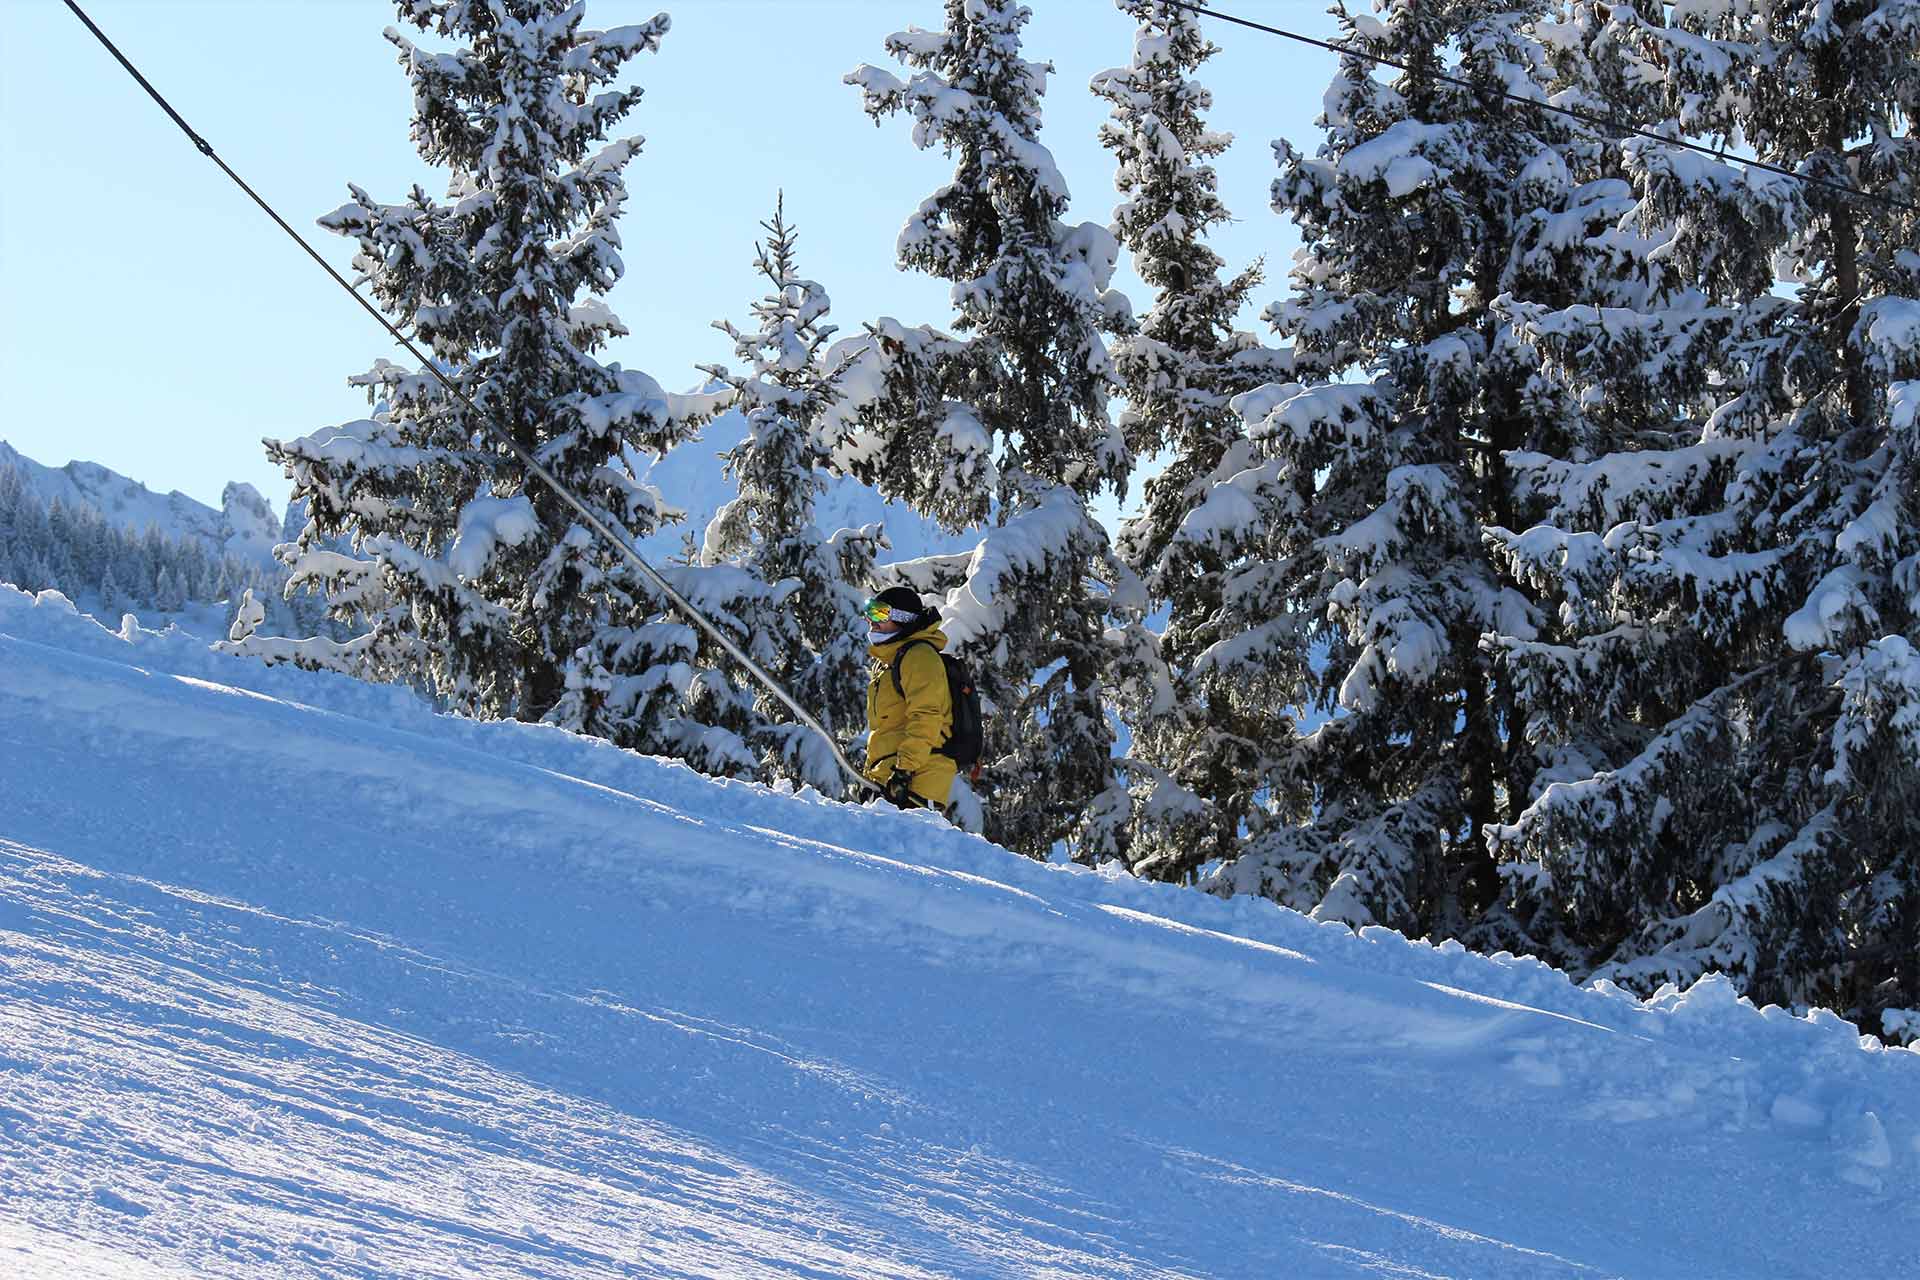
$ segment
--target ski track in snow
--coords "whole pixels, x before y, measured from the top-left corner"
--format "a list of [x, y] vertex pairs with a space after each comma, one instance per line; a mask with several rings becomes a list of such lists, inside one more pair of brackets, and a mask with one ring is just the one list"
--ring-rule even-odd
[[1818, 1277], [1848, 1274], [1920, 1252], [1920, 1054], [1874, 1048], [1836, 1018], [1753, 1010], [1720, 981], [1651, 1004], [1575, 987], [1545, 966], [1322, 925], [1273, 907], [1021, 860], [934, 820], [725, 783], [544, 728], [435, 718], [404, 692], [215, 656], [186, 635], [105, 631], [69, 609], [0, 587], [0, 1276], [927, 1276]]

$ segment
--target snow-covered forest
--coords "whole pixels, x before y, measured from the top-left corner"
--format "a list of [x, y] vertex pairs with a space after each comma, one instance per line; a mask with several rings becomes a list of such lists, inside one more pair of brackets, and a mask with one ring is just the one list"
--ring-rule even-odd
[[151, 613], [179, 612], [195, 601], [209, 603], [237, 599], [244, 590], [277, 588], [282, 575], [256, 558], [211, 545], [208, 539], [156, 519], [139, 528], [109, 519], [94, 502], [41, 493], [18, 462], [0, 456], [0, 580], [31, 591], [53, 588], [86, 597], [107, 612], [123, 608]]
[[[987, 757], [971, 786], [986, 837], [1013, 852], [1287, 906], [1320, 920], [1526, 955], [1644, 996], [1719, 973], [1756, 1002], [1832, 1010], [1895, 1043], [1920, 1039], [1920, 146], [1920, 6], [1907, 0], [1633, 7], [1576, 0], [1427, 0], [1338, 13], [1342, 33], [1315, 132], [1277, 140], [1270, 211], [1226, 209], [1210, 162], [1239, 142], [1209, 126], [1210, 20], [1171, 0], [1115, 0], [1136, 32], [1088, 87], [1054, 85], [1013, 0], [925, 0], [925, 26], [874, 34], [845, 91], [881, 128], [874, 145], [938, 152], [952, 174], [902, 217], [896, 264], [951, 286], [949, 315], [839, 315], [806, 267], [805, 226], [833, 210], [769, 207], [762, 241], [698, 251], [755, 257], [765, 290], [722, 318], [711, 367], [651, 371], [603, 296], [626, 271], [619, 217], [648, 161], [632, 129], [648, 58], [674, 56], [669, 18], [595, 28], [604, 2], [403, 0], [390, 39], [413, 95], [412, 138], [445, 190], [364, 191], [318, 221], [353, 244], [363, 289], [433, 362], [353, 370], [368, 416], [267, 442], [303, 517], [278, 549], [287, 613], [239, 604], [250, 570], [64, 506], [34, 507], [0, 469], [0, 578], [163, 610], [192, 598], [229, 601], [227, 652], [407, 686], [463, 716], [543, 723], [730, 778], [854, 797], [825, 745], [522, 460], [531, 455], [620, 542], [684, 544], [663, 579], [861, 756], [865, 596], [901, 584], [940, 600], [946, 632], [987, 696]], [[654, 464], [726, 419], [725, 499], [702, 529]], [[1304, 245], [1290, 262], [1224, 262], [1207, 237], [1232, 217], [1286, 220]], [[1090, 92], [1111, 109], [1098, 137], [1050, 137], [1041, 125], [1046, 94]], [[1117, 204], [1067, 190], [1053, 148], [1108, 152]], [[822, 524], [823, 494], [853, 484], [888, 516], [847, 528]], [[895, 549], [894, 522], [951, 541]], [[1129, 299], [1113, 283], [1124, 259], [1150, 293]]]

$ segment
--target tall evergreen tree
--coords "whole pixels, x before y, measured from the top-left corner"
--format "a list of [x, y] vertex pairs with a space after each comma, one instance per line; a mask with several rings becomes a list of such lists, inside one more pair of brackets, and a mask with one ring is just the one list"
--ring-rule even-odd
[[36, 497], [23, 489], [14, 517], [13, 534], [18, 544], [25, 550], [44, 550], [48, 540], [45, 508]]
[[[796, 257], [797, 231], [785, 221], [783, 199], [765, 228], [768, 239], [756, 247], [756, 266], [771, 291], [750, 307], [757, 327], [747, 333], [724, 321], [715, 325], [733, 340], [739, 373], [715, 365], [707, 371], [733, 389], [747, 425], [747, 437], [725, 456], [738, 493], [715, 514], [705, 533], [703, 561], [738, 565], [778, 590], [752, 628], [772, 639], [776, 652], [769, 672], [847, 746], [863, 725], [866, 652], [860, 608], [880, 537], [879, 526], [824, 536], [814, 522], [815, 504], [839, 440], [827, 425], [846, 365], [826, 363], [827, 344], [837, 329], [824, 321], [831, 302], [819, 283], [800, 277]], [[847, 785], [837, 763], [812, 730], [791, 723], [788, 714], [763, 691], [756, 693], [761, 724], [754, 736], [768, 745], [776, 772], [835, 795]]]
[[23, 505], [24, 482], [17, 469], [9, 465], [0, 466], [0, 583], [20, 585], [24, 563], [24, 550], [18, 535], [21, 513]]
[[[503, 429], [623, 539], [648, 535], [664, 516], [659, 496], [634, 478], [634, 451], [662, 450], [687, 437], [722, 398], [667, 395], [653, 379], [594, 357], [608, 338], [626, 331], [600, 298], [624, 273], [615, 221], [628, 195], [621, 178], [641, 139], [605, 140], [642, 94], [638, 88], [611, 89], [633, 56], [659, 47], [667, 18], [601, 31], [584, 26], [582, 5], [555, 0], [401, 0], [401, 19], [456, 46], [434, 53], [389, 30], [414, 93], [413, 134], [423, 159], [451, 170], [444, 202], [416, 186], [403, 204], [381, 205], [362, 191], [320, 224], [359, 243], [358, 265], [375, 297], [479, 409], [480, 419], [428, 374], [382, 361], [354, 380], [379, 408], [373, 417], [296, 440], [268, 442], [269, 456], [284, 464], [309, 517], [295, 544], [291, 587], [322, 586], [337, 618], [365, 620], [367, 635], [333, 657], [377, 677], [415, 681], [462, 711], [592, 726], [621, 654], [602, 635], [660, 610], [650, 587], [495, 438]], [[357, 554], [344, 556], [330, 544], [344, 536]]]
[[[1565, 600], [1566, 637], [1551, 645], [1504, 633], [1491, 642], [1513, 671], [1527, 735], [1555, 767], [1523, 813], [1489, 833], [1509, 859], [1515, 937], [1566, 965], [1644, 989], [1725, 971], [1754, 999], [1837, 1007], [1874, 1029], [1916, 1028], [1904, 1012], [1920, 1007], [1920, 500], [1920, 217], [1920, 148], [1911, 131], [1920, 92], [1920, 11], [1910, 4], [1851, 0], [1837, 5], [1785, 4], [1751, 12], [1698, 7], [1675, 12], [1672, 28], [1626, 9], [1585, 13], [1601, 93], [1619, 88], [1642, 117], [1697, 137], [1746, 140], [1760, 159], [1881, 198], [1754, 173], [1637, 139], [1621, 150], [1645, 215], [1675, 228], [1661, 261], [1706, 300], [1697, 323], [1722, 328], [1721, 354], [1689, 396], [1662, 386], [1655, 430], [1576, 459], [1516, 455], [1510, 462], [1546, 505], [1539, 527], [1496, 533], [1502, 556]], [[1635, 383], [1546, 320], [1555, 377], [1583, 402], [1646, 404]], [[1646, 362], [1639, 386], [1689, 372]]]
[[16, 547], [16, 535], [24, 483], [17, 469], [9, 465], [0, 465], [0, 583], [19, 585], [24, 556]]
[[1135, 743], [1126, 765], [1136, 797], [1128, 859], [1136, 872], [1162, 878], [1183, 878], [1208, 860], [1232, 856], [1268, 743], [1284, 740], [1292, 728], [1259, 662], [1202, 661], [1214, 639], [1230, 568], [1213, 542], [1176, 536], [1216, 485], [1244, 464], [1244, 429], [1231, 397], [1286, 375], [1288, 359], [1233, 326], [1262, 277], [1257, 263], [1223, 280], [1224, 261], [1206, 242], [1208, 232], [1229, 220], [1211, 163], [1232, 141], [1203, 120], [1212, 95], [1192, 74], [1216, 52], [1191, 11], [1163, 0], [1114, 0], [1138, 25], [1131, 64], [1096, 75], [1091, 89], [1113, 107], [1099, 137], [1117, 160], [1114, 230], [1155, 299], [1136, 329], [1113, 344], [1115, 371], [1128, 408], [1119, 421], [1135, 455], [1169, 454], [1165, 468], [1145, 482], [1143, 510], [1121, 529], [1118, 544], [1127, 563], [1144, 578], [1153, 606], [1167, 609], [1166, 629], [1155, 641], [1136, 625], [1127, 662], [1137, 679], [1117, 683]]
[[1545, 620], [1531, 592], [1485, 546], [1484, 529], [1521, 525], [1522, 496], [1508, 458], [1515, 449], [1557, 454], [1568, 448], [1557, 406], [1536, 395], [1531, 355], [1512, 339], [1512, 306], [1566, 307], [1593, 301], [1639, 265], [1612, 227], [1632, 206], [1623, 182], [1609, 181], [1574, 121], [1501, 97], [1501, 91], [1545, 97], [1554, 89], [1548, 48], [1528, 25], [1548, 14], [1537, 0], [1433, 0], [1368, 16], [1340, 12], [1346, 45], [1404, 68], [1390, 73], [1357, 57], [1344, 59], [1325, 99], [1325, 141], [1312, 157], [1282, 142], [1274, 208], [1291, 215], [1304, 235], [1290, 296], [1268, 313], [1291, 347], [1299, 384], [1273, 384], [1237, 398], [1250, 434], [1242, 469], [1216, 486], [1174, 538], [1224, 557], [1230, 569], [1209, 660], [1234, 669], [1259, 661], [1275, 700], [1331, 715], [1272, 754], [1241, 856], [1210, 883], [1217, 892], [1261, 892], [1324, 918], [1390, 925], [1411, 933], [1461, 934], [1497, 899], [1498, 877], [1479, 831], [1524, 805], [1535, 764], [1511, 733], [1513, 689], [1479, 640], [1490, 630], [1529, 639]]
[[47, 504], [45, 509], [46, 551], [50, 563], [57, 563], [63, 559], [69, 562], [68, 567], [73, 567], [77, 523], [68, 504], [56, 495]]
[[36, 593], [50, 588], [54, 585], [45, 561], [38, 551], [29, 550], [18, 561], [15, 585], [29, 593]]
[[990, 704], [985, 774], [993, 790], [987, 833], [1002, 844], [1037, 857], [1068, 840], [1085, 859], [1118, 853], [1127, 797], [1112, 762], [1113, 735], [1103, 704], [1103, 684], [1115, 655], [1107, 618], [1116, 603], [1138, 604], [1136, 586], [1086, 506], [1101, 489], [1123, 490], [1132, 459], [1106, 408], [1115, 385], [1102, 329], [1129, 323], [1125, 299], [1107, 290], [1118, 247], [1104, 228], [1063, 224], [1069, 190], [1039, 136], [1041, 99], [1051, 66], [1023, 58], [1020, 35], [1030, 12], [1011, 0], [947, 0], [944, 30], [896, 32], [885, 46], [915, 73], [907, 81], [868, 65], [850, 74], [872, 116], [908, 115], [917, 147], [939, 146], [955, 160], [954, 176], [910, 217], [896, 244], [900, 266], [953, 282], [955, 335], [885, 323], [875, 327], [888, 393], [866, 415], [874, 439], [859, 453], [855, 473], [953, 527], [992, 519], [963, 587], [948, 595], [946, 632], [976, 667]]
[[14, 532], [18, 512], [21, 507], [25, 491], [24, 477], [17, 467], [10, 465], [0, 466], [0, 541], [10, 540]]

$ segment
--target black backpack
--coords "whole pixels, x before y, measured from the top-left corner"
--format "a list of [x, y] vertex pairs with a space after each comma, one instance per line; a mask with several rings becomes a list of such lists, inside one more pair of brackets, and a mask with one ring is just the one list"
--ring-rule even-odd
[[901, 666], [905, 651], [917, 644], [935, 648], [945, 666], [952, 706], [952, 736], [936, 751], [954, 760], [961, 772], [977, 771], [984, 744], [982, 705], [977, 685], [966, 663], [958, 657], [941, 651], [929, 639], [914, 639], [901, 645], [891, 661], [891, 674], [896, 693], [904, 697], [901, 676]]

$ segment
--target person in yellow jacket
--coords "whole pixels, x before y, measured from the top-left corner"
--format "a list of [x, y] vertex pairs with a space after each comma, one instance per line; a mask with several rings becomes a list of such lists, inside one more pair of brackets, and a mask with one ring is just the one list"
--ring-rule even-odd
[[[946, 808], [958, 765], [939, 751], [952, 734], [953, 710], [945, 664], [940, 655], [948, 640], [938, 626], [938, 611], [925, 605], [911, 588], [894, 586], [870, 599], [863, 608], [869, 624], [869, 653], [874, 662], [867, 693], [868, 744], [865, 776], [882, 788], [887, 799], [902, 808], [925, 805]], [[893, 674], [896, 657], [900, 665], [897, 688]]]

